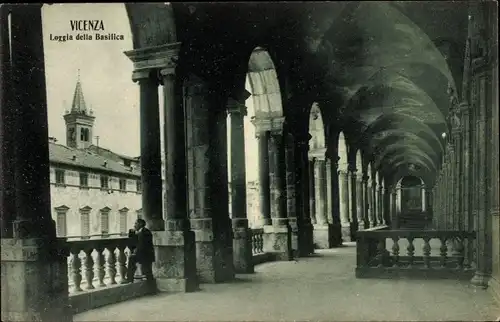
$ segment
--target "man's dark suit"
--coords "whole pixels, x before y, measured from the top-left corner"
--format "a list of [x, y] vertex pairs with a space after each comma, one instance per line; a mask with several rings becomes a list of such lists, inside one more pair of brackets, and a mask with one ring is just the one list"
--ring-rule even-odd
[[148, 279], [152, 279], [152, 273], [151, 266], [155, 259], [153, 240], [151, 231], [145, 227], [136, 232], [129, 230], [129, 237], [135, 240], [136, 248], [132, 252], [129, 258], [129, 263], [127, 273], [127, 280], [132, 282], [135, 273], [136, 267], [136, 263], [142, 264], [141, 265], [142, 272]]

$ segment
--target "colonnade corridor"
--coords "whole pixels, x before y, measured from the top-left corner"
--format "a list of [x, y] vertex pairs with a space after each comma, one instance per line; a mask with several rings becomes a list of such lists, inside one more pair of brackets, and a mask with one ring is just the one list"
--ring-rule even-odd
[[317, 251], [316, 255], [290, 262], [273, 262], [257, 265], [253, 275], [238, 275], [233, 282], [221, 284], [203, 284], [199, 292], [187, 294], [164, 294], [145, 297], [88, 311], [74, 316], [74, 321], [335, 321], [491, 321], [496, 319], [500, 313], [499, 309], [487, 293], [476, 290], [466, 283], [453, 280], [426, 280], [356, 279], [352, 273], [356, 263], [355, 243], [346, 243], [345, 247]]
[[[491, 320], [500, 317], [500, 234], [498, 58], [497, 3], [493, 1], [334, 1], [330, 2], [273, 3], [227, 2], [208, 3], [146, 3], [108, 4], [127, 25], [130, 48], [109, 54], [108, 62], [123, 60], [133, 89], [122, 95], [133, 97], [136, 113], [126, 116], [138, 124], [138, 157], [131, 158], [90, 146], [95, 116], [85, 106], [79, 77], [70, 113], [65, 114], [67, 146], [55, 147], [48, 139], [48, 93], [58, 92], [59, 86], [49, 86], [45, 58], [52, 53], [58, 62], [66, 58], [45, 49], [42, 7], [63, 8], [46, 4], [0, 5], [0, 119], [1, 321], [123, 321], [174, 320], [219, 321], [332, 320], [336, 321], [405, 320]], [[137, 225], [144, 223], [147, 229], [127, 230], [127, 212], [137, 208]], [[115, 70], [109, 63], [110, 84], [95, 81], [94, 87], [117, 86]], [[66, 218], [77, 218], [69, 224], [82, 234], [76, 237], [65, 235]], [[55, 203], [53, 190], [68, 194], [67, 204]], [[128, 145], [135, 133], [121, 130], [122, 145]], [[96, 80], [104, 74], [97, 65], [89, 69]], [[88, 12], [100, 13], [99, 4], [88, 4]], [[110, 234], [109, 227], [120, 226], [120, 233]], [[64, 172], [53, 167], [67, 166], [68, 183]], [[101, 233], [90, 236], [89, 227]]]

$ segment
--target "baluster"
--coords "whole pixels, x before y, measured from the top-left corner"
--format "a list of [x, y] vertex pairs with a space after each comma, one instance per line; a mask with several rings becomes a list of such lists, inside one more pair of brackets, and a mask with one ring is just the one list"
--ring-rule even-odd
[[110, 284], [112, 285], [116, 284], [116, 278], [115, 280], [116, 274], [116, 260], [115, 247], [112, 246], [107, 248], [109, 252], [109, 254], [107, 258], [107, 262], [108, 274], [110, 278]]
[[259, 233], [258, 238], [258, 253], [264, 253], [263, 248], [263, 234], [261, 233]]
[[101, 247], [96, 248], [98, 261], [97, 268], [98, 279], [99, 283], [99, 287], [105, 287], [106, 285], [104, 282], [105, 273], [105, 269], [106, 261], [105, 263], [104, 249], [106, 248], [99, 246]]
[[81, 261], [79, 257], [80, 250], [78, 249], [71, 249], [71, 257], [72, 255], [71, 264], [72, 280], [74, 284], [74, 291], [78, 292], [82, 291], [81, 286], [80, 286], [82, 278], [81, 274], [80, 269], [82, 265]]
[[397, 237], [392, 237], [393, 243], [392, 251], [394, 259], [393, 267], [398, 267], [399, 265], [399, 253], [400, 249], [399, 244], [399, 237], [395, 236]]
[[126, 273], [127, 269], [126, 265], [127, 257], [125, 254], [125, 245], [119, 245], [118, 248], [119, 252], [118, 259], [118, 270], [122, 281], [125, 281], [126, 279]]
[[424, 264], [426, 269], [430, 268], [430, 257], [431, 247], [429, 243], [430, 239], [430, 237], [423, 237], [424, 242], [423, 249], [423, 258]]
[[414, 263], [414, 252], [415, 248], [413, 244], [414, 238], [415, 237], [408, 237], [407, 239], [409, 244], [407, 247], [407, 253], [409, 257], [409, 259], [408, 268], [412, 268]]
[[254, 232], [252, 232], [252, 239], [251, 237], [252, 243], [252, 254], [255, 254], [256, 252], [256, 237]]
[[447, 238], [445, 237], [441, 237], [440, 239], [441, 243], [440, 252], [440, 259], [441, 267], [444, 268], [446, 267], [447, 254], [448, 248], [446, 244]]
[[89, 248], [91, 249], [85, 249], [84, 251], [86, 256], [85, 259], [85, 274], [87, 285], [86, 289], [90, 290], [94, 288], [93, 284], [94, 272], [94, 261], [92, 256], [93, 248]]
[[454, 249], [456, 253], [457, 259], [457, 269], [462, 270], [464, 267], [464, 247], [463, 242], [464, 242], [463, 238], [459, 237], [457, 237], [454, 244]]

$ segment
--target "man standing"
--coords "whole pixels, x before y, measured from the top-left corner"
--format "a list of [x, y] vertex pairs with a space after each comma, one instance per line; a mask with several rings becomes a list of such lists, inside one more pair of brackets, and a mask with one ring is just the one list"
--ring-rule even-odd
[[134, 229], [129, 231], [129, 237], [135, 239], [136, 243], [136, 248], [131, 252], [127, 269], [127, 279], [121, 282], [124, 284], [133, 282], [137, 263], [141, 264], [142, 273], [146, 276], [147, 280], [153, 280], [152, 268], [152, 264], [155, 260], [155, 256], [151, 231], [146, 227], [146, 222], [140, 218], [135, 221]]

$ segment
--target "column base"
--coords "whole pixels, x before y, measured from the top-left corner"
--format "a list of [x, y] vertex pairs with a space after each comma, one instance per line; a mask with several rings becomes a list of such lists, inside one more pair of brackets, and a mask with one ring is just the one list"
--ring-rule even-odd
[[347, 223], [343, 226], [341, 226], [342, 241], [345, 242], [353, 242], [354, 240], [352, 237], [351, 229], [351, 225], [348, 223]]
[[153, 272], [156, 279], [156, 289], [161, 292], [192, 292], [198, 290], [198, 282], [196, 274], [196, 264], [195, 241], [194, 233], [191, 231], [152, 231], [156, 260], [153, 266]]
[[254, 273], [253, 257], [252, 250], [252, 233], [251, 229], [247, 228], [233, 228], [233, 245], [234, 267], [235, 273], [248, 274]]
[[232, 229], [230, 223], [222, 231], [215, 235], [212, 229], [194, 229], [196, 244], [196, 264], [198, 277], [201, 283], [219, 283], [233, 280], [235, 276], [233, 253], [233, 246]]
[[340, 223], [336, 222], [335, 221], [332, 225], [332, 239], [333, 247], [337, 247], [342, 246], [342, 234], [341, 227]]
[[299, 256], [299, 230], [297, 222], [297, 218], [289, 218], [289, 223], [291, 235], [291, 242], [292, 256], [295, 258]]
[[1, 295], [2, 299], [1, 306], [1, 321], [61, 321], [68, 322], [73, 321], [73, 314], [68, 297], [68, 267], [65, 241], [58, 239], [51, 242], [39, 239], [1, 239], [2, 256], [1, 261]]
[[293, 255], [291, 245], [291, 229], [288, 225], [284, 226], [272, 226], [268, 225], [263, 227], [264, 232], [263, 236], [264, 252], [269, 253], [275, 254], [276, 260], [286, 261], [293, 260]]
[[309, 222], [305, 223], [303, 223], [299, 230], [298, 241], [298, 256], [304, 257], [314, 253], [313, 229], [313, 225]]
[[314, 225], [314, 232], [313, 230], [314, 241], [315, 247], [321, 249], [328, 249], [333, 247], [333, 228], [331, 224], [324, 224], [322, 225]]
[[477, 271], [473, 277], [470, 282], [471, 284], [472, 285], [479, 288], [486, 289], [488, 286], [488, 282], [490, 278], [491, 277], [487, 274]]

